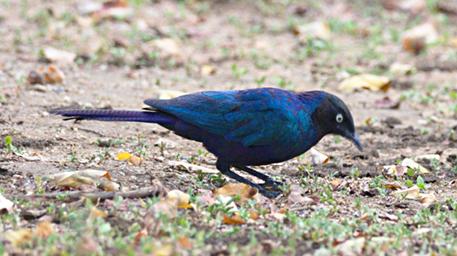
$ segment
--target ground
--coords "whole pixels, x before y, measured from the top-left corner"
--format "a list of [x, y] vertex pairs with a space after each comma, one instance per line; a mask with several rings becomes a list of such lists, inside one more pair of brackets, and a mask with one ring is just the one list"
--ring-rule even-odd
[[[113, 1], [113, 5], [97, 6], [95, 1], [0, 0], [0, 138], [0, 194], [15, 203], [11, 209], [3, 210], [0, 199], [0, 254], [80, 254], [225, 255], [238, 254], [311, 255], [411, 254], [457, 255], [457, 250], [457, 118], [457, 16], [437, 1], [270, 1], [263, 0], [247, 1]], [[286, 162], [257, 168], [284, 183], [284, 194], [275, 200], [258, 196], [234, 196], [235, 205], [216, 197], [211, 191], [231, 181], [213, 172], [215, 159], [200, 144], [183, 139], [158, 126], [149, 124], [64, 121], [47, 113], [50, 109], [69, 106], [78, 107], [140, 109], [144, 99], [150, 97], [169, 97], [194, 91], [254, 88], [268, 86], [302, 91], [314, 89], [325, 90], [339, 95], [351, 109], [365, 151], [360, 152], [346, 140], [336, 136], [326, 136], [315, 148], [331, 158], [326, 164], [313, 163], [307, 154]], [[168, 196], [95, 200], [68, 200], [66, 190], [102, 191], [89, 185], [72, 188], [58, 186], [47, 178], [53, 174], [87, 169], [106, 170], [123, 191], [132, 191], [158, 184], [167, 191], [178, 190], [190, 195], [190, 207], [177, 206], [167, 200]], [[372, 74], [390, 79], [388, 90], [341, 90], [339, 84], [344, 80], [362, 74]], [[29, 74], [49, 65], [63, 73], [63, 82], [35, 84]], [[405, 31], [425, 23], [433, 28], [422, 37], [437, 36], [426, 43], [405, 46]], [[404, 159], [413, 159], [429, 171], [425, 173], [416, 168], [384, 167], [401, 164]], [[117, 160], [120, 151], [142, 158], [142, 163]], [[48, 47], [68, 51], [70, 55], [49, 56]], [[29, 196], [61, 192], [53, 200]], [[236, 207], [239, 221], [229, 221]], [[195, 164], [193, 168], [184, 168], [182, 163]]]

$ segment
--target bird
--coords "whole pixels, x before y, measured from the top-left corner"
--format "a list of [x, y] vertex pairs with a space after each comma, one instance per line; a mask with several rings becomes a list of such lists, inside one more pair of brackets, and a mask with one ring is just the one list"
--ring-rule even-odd
[[[329, 134], [339, 135], [351, 141], [359, 150], [363, 150], [350, 110], [342, 100], [333, 94], [319, 90], [297, 92], [276, 88], [265, 87], [261, 88], [238, 90], [204, 91], [187, 94], [169, 99], [159, 99], [151, 98], [144, 101], [146, 107], [140, 110], [86, 109], [62, 108], [50, 110], [52, 114], [63, 116], [65, 120], [89, 120], [152, 123], [157, 124], [184, 138], [202, 143], [204, 147], [216, 157], [216, 168], [224, 175], [228, 177], [257, 189], [259, 193], [269, 198], [275, 198], [282, 193], [281, 189], [282, 183], [261, 172], [254, 170], [252, 166], [261, 166], [286, 161], [304, 153], [314, 146], [325, 136]], [[242, 171], [263, 181], [263, 183], [255, 183], [233, 171], [232, 168]]]

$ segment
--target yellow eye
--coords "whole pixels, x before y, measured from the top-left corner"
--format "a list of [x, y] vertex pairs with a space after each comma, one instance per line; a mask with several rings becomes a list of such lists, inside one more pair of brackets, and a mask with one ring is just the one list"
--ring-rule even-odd
[[343, 119], [343, 115], [340, 113], [336, 115], [336, 120], [338, 123], [342, 123], [344, 118]]

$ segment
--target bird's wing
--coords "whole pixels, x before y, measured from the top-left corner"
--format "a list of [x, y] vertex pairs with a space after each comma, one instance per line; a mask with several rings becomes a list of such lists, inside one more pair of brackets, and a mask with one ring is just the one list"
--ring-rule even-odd
[[228, 140], [241, 143], [245, 146], [252, 146], [271, 145], [292, 138], [296, 138], [308, 127], [303, 127], [303, 123], [307, 124], [306, 119], [309, 119], [309, 115], [304, 111], [302, 111], [302, 106], [293, 93], [281, 90], [268, 88], [257, 89], [238, 91], [211, 91], [203, 92], [181, 96], [170, 100], [162, 100], [150, 99], [145, 101], [146, 104], [160, 111], [168, 113], [173, 115], [184, 121], [201, 128], [211, 133], [223, 136]]

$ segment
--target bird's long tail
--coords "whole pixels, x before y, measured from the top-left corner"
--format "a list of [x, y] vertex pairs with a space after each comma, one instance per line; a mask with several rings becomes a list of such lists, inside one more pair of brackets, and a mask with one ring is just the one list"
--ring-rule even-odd
[[52, 114], [64, 116], [66, 120], [88, 120], [111, 121], [140, 122], [153, 123], [164, 125], [171, 125], [175, 121], [173, 117], [167, 114], [159, 112], [145, 111], [116, 110], [100, 109], [92, 109], [88, 110], [78, 109], [56, 109], [49, 111]]

